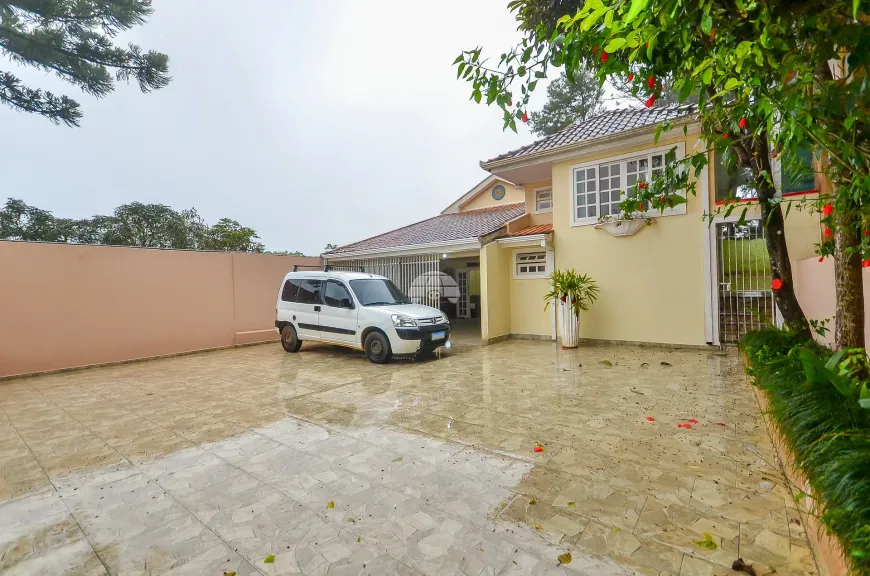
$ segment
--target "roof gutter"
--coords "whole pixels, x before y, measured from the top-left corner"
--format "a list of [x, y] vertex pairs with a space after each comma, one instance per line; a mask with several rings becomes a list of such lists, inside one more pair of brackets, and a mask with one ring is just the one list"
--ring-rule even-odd
[[[517, 168], [541, 163], [552, 157], [554, 159], [566, 154], [571, 155], [588, 147], [605, 144], [634, 136], [638, 136], [650, 133], [654, 133], [659, 124], [651, 124], [646, 126], [631, 129], [555, 148], [544, 150], [530, 154], [489, 162], [480, 161], [480, 166], [485, 170], [492, 172], [497, 169], [508, 168]], [[674, 127], [696, 123], [695, 115], [690, 115], [676, 119], [673, 123]], [[697, 130], [700, 131], [700, 125]]]
[[321, 254], [321, 258], [331, 261], [363, 258], [370, 257], [384, 257], [439, 252], [446, 253], [480, 249], [481, 243], [477, 237], [454, 240], [383, 248]]

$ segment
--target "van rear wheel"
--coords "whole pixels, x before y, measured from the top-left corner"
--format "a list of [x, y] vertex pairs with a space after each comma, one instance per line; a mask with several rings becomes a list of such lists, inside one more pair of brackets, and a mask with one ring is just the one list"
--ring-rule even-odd
[[297, 352], [300, 349], [302, 342], [298, 337], [295, 329], [291, 323], [284, 326], [281, 332], [281, 340], [282, 346], [286, 352], [293, 353]]
[[366, 338], [364, 344], [365, 351], [368, 358], [371, 362], [382, 364], [388, 362], [392, 355], [391, 348], [388, 340], [384, 334], [377, 331], [372, 331]]

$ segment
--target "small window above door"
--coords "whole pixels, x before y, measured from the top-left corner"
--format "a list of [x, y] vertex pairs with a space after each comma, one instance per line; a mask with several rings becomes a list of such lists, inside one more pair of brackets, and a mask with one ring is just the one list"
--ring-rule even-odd
[[534, 191], [535, 199], [535, 213], [548, 213], [552, 212], [552, 190], [548, 188], [546, 189], [538, 189]]

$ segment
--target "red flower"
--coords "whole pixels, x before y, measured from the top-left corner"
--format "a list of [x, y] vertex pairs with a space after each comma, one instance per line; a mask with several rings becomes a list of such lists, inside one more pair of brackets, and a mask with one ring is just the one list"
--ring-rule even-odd
[[526, 113], [524, 113], [522, 117], [522, 120], [524, 123], [528, 122], [528, 114]]
[[640, 181], [637, 185], [639, 189], [645, 189], [646, 187], [646, 182], [644, 181]]
[[832, 214], [833, 213], [833, 209], [832, 205], [829, 203], [824, 206], [822, 211], [824, 215], [828, 216]]
[[599, 48], [599, 46], [597, 45], [595, 45], [592, 52], [594, 53], [592, 54], [596, 54]]
[[638, 211], [643, 211], [645, 208], [643, 204], [641, 203], [639, 203], [638, 206]]
[[739, 128], [744, 129], [747, 123], [747, 121], [745, 117], [743, 119], [742, 117], [738, 123]]
[[600, 58], [601, 62], [605, 62], [607, 61], [609, 56], [607, 52], [603, 50]]
[[654, 106], [656, 98], [656, 94], [654, 94], [648, 98], [645, 103], [646, 108], [650, 108]]
[[653, 89], [655, 85], [656, 79], [655, 81], [655, 76], [650, 76], [647, 82], [648, 87], [651, 89]]
[[723, 136], [724, 139], [727, 139], [728, 138], [728, 134], [726, 133], [724, 133]]
[[863, 260], [862, 261], [862, 267], [870, 267], [870, 259], [865, 259]]
[[771, 287], [773, 291], [778, 291], [782, 288], [783, 284], [782, 280], [778, 278], [775, 278], [771, 283]]
[[683, 425], [683, 428], [690, 429], [692, 428], [692, 425], [687, 423]]
[[778, 154], [774, 152], [771, 156], [772, 159], [776, 159], [778, 156]]
[[566, 295], [565, 297], [564, 295], [560, 297], [560, 299], [562, 302], [566, 302]]
[[634, 75], [633, 73], [630, 73], [627, 78], [627, 79], [629, 82], [633, 81]]
[[513, 106], [512, 105], [512, 100], [510, 100], [507, 105], [509, 107]]
[[663, 205], [665, 202], [665, 196], [661, 196], [659, 200]]
[[723, 422], [717, 422], [717, 425], [725, 427], [727, 425]]
[[646, 419], [651, 422], [655, 421], [655, 418], [651, 416], [647, 416]]
[[825, 236], [829, 237], [830, 235], [831, 237], [832, 233], [831, 229], [826, 227], [824, 232]]
[[533, 452], [539, 453], [544, 451], [544, 449], [542, 446], [538, 445], [533, 450]]
[[820, 256], [818, 261], [821, 262], [825, 261], [824, 260], [824, 256]]
[[863, 232], [865, 236], [870, 236], [870, 230], [864, 230], [864, 232]]
[[694, 419], [689, 419], [688, 422], [696, 424], [700, 423], [699, 422], [698, 420], [693, 418]]

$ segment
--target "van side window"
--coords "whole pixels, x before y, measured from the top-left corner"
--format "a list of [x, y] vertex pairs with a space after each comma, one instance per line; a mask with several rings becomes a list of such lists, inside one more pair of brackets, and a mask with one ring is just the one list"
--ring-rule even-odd
[[295, 302], [297, 298], [298, 290], [298, 286], [294, 284], [292, 280], [287, 280], [283, 287], [281, 296], [281, 300], [287, 302]]
[[324, 301], [327, 306], [336, 307], [341, 307], [342, 300], [352, 301], [349, 292], [343, 284], [334, 280], [327, 280], [326, 287], [324, 293]]
[[298, 289], [297, 302], [307, 304], [321, 304], [321, 291], [323, 282], [318, 280], [293, 280], [294, 284], [298, 284]]

